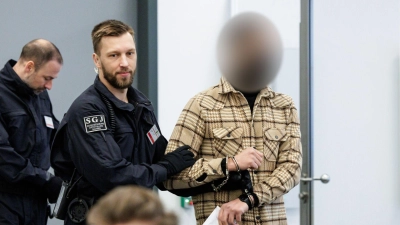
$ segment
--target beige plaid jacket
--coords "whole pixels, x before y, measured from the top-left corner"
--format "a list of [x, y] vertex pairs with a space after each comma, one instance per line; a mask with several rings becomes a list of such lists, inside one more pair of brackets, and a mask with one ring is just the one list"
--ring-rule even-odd
[[[255, 146], [257, 150], [262, 151], [265, 157], [262, 166], [256, 170], [249, 170], [253, 182], [254, 192], [259, 197], [260, 205], [244, 214], [242, 225], [252, 224], [281, 225], [287, 224], [283, 196], [286, 193], [299, 183], [302, 159], [298, 113], [291, 98], [285, 95], [273, 92], [270, 88], [263, 89], [257, 97], [252, 114], [249, 106], [244, 96], [234, 88], [222, 77], [220, 84], [198, 94], [189, 101], [183, 110], [177, 122], [167, 148], [166, 154], [183, 145], [189, 145], [194, 153], [197, 160], [193, 166], [184, 170], [164, 183], [167, 189], [182, 189], [199, 186], [212, 181], [225, 177], [221, 167], [221, 162], [224, 157], [236, 155], [244, 149]], [[211, 192], [193, 196], [197, 224], [202, 225], [214, 208], [237, 198], [242, 194], [240, 190], [230, 191]], [[208, 176], [201, 183], [195, 180], [204, 174]]]

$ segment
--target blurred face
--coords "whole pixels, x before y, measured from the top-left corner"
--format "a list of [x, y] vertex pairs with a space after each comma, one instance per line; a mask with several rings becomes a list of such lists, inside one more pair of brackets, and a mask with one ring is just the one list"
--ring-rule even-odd
[[254, 22], [250, 20], [252, 26], [247, 26], [246, 21], [247, 17], [243, 17], [241, 22], [239, 20], [237, 26], [235, 23], [231, 24], [229, 29], [224, 31], [227, 32], [219, 42], [219, 62], [222, 73], [231, 85], [237, 90], [247, 93], [255, 93], [260, 91], [273, 81], [277, 74], [281, 62], [282, 52], [282, 48], [280, 38], [275, 28], [271, 27], [266, 21], [258, 21]]
[[[58, 74], [61, 69], [62, 65], [55, 60], [50, 60], [52, 61], [49, 61], [43, 65], [37, 70], [33, 69], [29, 69], [30, 73], [29, 73], [24, 77], [21, 79], [31, 88], [32, 88], [35, 94], [39, 94], [45, 90], [51, 90], [52, 86], [53, 79], [57, 78]], [[26, 65], [26, 67], [34, 67], [33, 61], [29, 61]]]
[[102, 38], [100, 42], [100, 46], [99, 51], [101, 55], [93, 54], [93, 58], [96, 65], [99, 70], [99, 76], [102, 76], [106, 82], [107, 82], [113, 87], [117, 89], [125, 89], [132, 85], [136, 68], [137, 57], [136, 52], [136, 47], [131, 34], [127, 32], [127, 33], [117, 37], [111, 36], [107, 36]]

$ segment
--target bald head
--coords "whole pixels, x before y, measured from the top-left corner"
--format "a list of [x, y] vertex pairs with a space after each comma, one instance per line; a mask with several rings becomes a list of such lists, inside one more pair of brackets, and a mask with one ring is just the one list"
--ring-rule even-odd
[[57, 61], [61, 66], [63, 63], [63, 59], [59, 50], [54, 44], [47, 40], [43, 39], [36, 39], [27, 43], [23, 48], [20, 57], [19, 61], [30, 61], [34, 62], [35, 68], [37, 70], [46, 63], [52, 60], [53, 60]]
[[50, 90], [52, 87], [52, 83], [53, 79], [57, 78], [59, 72], [63, 63], [63, 59], [59, 50], [54, 44], [49, 41], [42, 39], [35, 39], [26, 44], [23, 48], [19, 59], [13, 68], [16, 73], [21, 79], [24, 82], [35, 92], [33, 93], [39, 94], [45, 90]]
[[276, 76], [280, 66], [282, 58], [282, 43], [278, 31], [271, 21], [262, 15], [255, 13], [244, 13], [236, 16], [229, 20], [223, 28], [220, 34], [217, 46], [217, 51], [219, 64], [222, 74], [235, 89], [245, 93], [254, 93], [258, 92], [272, 82]]

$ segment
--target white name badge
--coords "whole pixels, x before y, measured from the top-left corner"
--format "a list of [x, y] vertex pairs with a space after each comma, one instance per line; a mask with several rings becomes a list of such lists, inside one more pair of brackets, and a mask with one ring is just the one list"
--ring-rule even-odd
[[52, 118], [47, 116], [44, 116], [45, 122], [47, 127], [53, 129], [54, 129], [54, 126]]
[[161, 135], [156, 125], [154, 125], [147, 134], [147, 136], [149, 140], [152, 143], [150, 144], [154, 144], [156, 141]]

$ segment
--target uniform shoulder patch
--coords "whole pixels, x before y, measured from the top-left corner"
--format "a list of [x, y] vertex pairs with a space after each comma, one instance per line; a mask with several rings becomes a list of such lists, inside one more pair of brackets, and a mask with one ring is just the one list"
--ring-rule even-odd
[[103, 115], [96, 115], [92, 116], [84, 117], [84, 123], [87, 134], [88, 133], [107, 130], [106, 122], [105, 120], [105, 116]]

